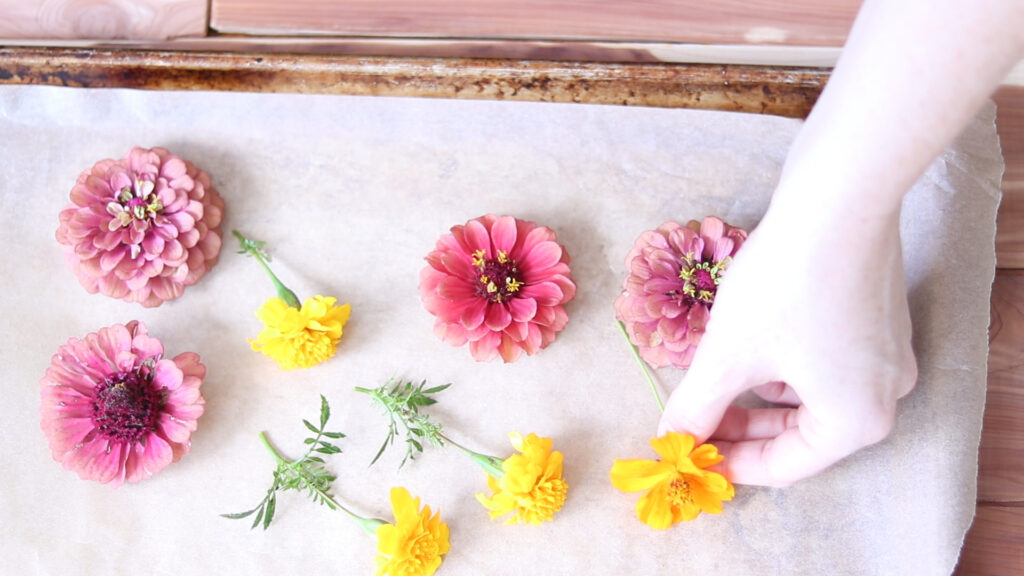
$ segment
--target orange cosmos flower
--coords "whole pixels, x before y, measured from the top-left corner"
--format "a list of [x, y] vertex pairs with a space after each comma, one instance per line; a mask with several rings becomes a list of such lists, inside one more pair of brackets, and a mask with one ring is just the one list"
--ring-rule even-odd
[[694, 437], [688, 434], [670, 432], [665, 435], [651, 440], [651, 445], [662, 458], [657, 460], [632, 459], [615, 461], [610, 474], [613, 485], [618, 489], [625, 492], [647, 491], [636, 505], [637, 515], [643, 522], [656, 529], [665, 529], [679, 522], [693, 520], [702, 512], [717, 514], [722, 512], [722, 502], [730, 500], [734, 497], [734, 487], [725, 477], [706, 468], [723, 461], [723, 457], [714, 445], [704, 444], [697, 446]]

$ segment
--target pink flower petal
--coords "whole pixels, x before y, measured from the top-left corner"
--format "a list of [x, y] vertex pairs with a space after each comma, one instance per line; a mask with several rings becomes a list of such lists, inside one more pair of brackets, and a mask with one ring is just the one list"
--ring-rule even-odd
[[481, 325], [484, 321], [487, 309], [487, 300], [482, 298], [473, 298], [463, 310], [460, 320], [462, 326], [468, 330], [471, 330]]
[[449, 276], [445, 276], [438, 287], [437, 294], [443, 299], [454, 301], [469, 299], [475, 297], [476, 286], [466, 281], [462, 277]]
[[517, 229], [516, 220], [512, 217], [508, 216], [504, 216], [497, 219], [491, 229], [491, 240], [495, 251], [503, 251], [507, 253], [511, 253], [516, 243], [517, 237]]
[[538, 306], [554, 306], [561, 303], [564, 295], [560, 287], [555, 282], [544, 282], [536, 284], [530, 284], [521, 290], [521, 298], [532, 298], [537, 300]]
[[484, 337], [478, 340], [469, 342], [470, 352], [474, 359], [478, 361], [488, 361], [494, 358], [498, 352], [498, 347], [501, 343], [501, 334], [494, 332], [488, 332]]
[[523, 348], [506, 335], [502, 335], [502, 339], [498, 351], [504, 362], [508, 363], [513, 362], [519, 358], [523, 352]]
[[732, 254], [734, 246], [734, 242], [732, 238], [727, 237], [723, 237], [714, 242], [711, 248], [712, 253], [711, 257], [711, 261], [716, 262], [721, 262]]
[[538, 306], [536, 300], [532, 298], [512, 298], [508, 304], [512, 319], [516, 322], [527, 322], [533, 319], [536, 315]]
[[483, 250], [488, 257], [492, 257], [490, 237], [486, 228], [478, 220], [472, 220], [466, 224], [464, 231], [466, 241], [471, 253], [477, 250]]
[[114, 482], [117, 486], [123, 481], [122, 468], [124, 457], [124, 446], [119, 443], [111, 443], [97, 437], [92, 441], [76, 447], [67, 453], [63, 459], [64, 467], [77, 472], [81, 478], [106, 483]]
[[486, 320], [486, 324], [489, 329], [493, 331], [502, 331], [512, 322], [512, 316], [504, 304], [492, 303], [487, 307]]
[[520, 322], [513, 321], [505, 328], [504, 333], [510, 337], [514, 342], [523, 342], [528, 336], [530, 323], [526, 321]]
[[528, 281], [536, 277], [542, 272], [554, 266], [561, 261], [562, 253], [562, 248], [558, 243], [550, 241], [546, 241], [538, 244], [519, 262], [524, 271], [529, 271], [524, 274]]

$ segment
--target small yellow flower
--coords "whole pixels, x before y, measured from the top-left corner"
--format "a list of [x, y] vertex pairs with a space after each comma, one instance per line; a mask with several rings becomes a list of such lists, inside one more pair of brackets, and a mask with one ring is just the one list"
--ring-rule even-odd
[[317, 365], [333, 356], [350, 313], [350, 305], [335, 306], [336, 298], [317, 295], [304, 301], [300, 309], [290, 306], [280, 298], [269, 298], [255, 314], [263, 322], [264, 327], [255, 340], [249, 340], [252, 348], [277, 361], [282, 369], [307, 368]]
[[510, 437], [513, 447], [521, 453], [513, 455], [503, 461], [501, 478], [488, 477], [488, 485], [494, 494], [489, 498], [479, 493], [476, 498], [488, 509], [492, 519], [513, 513], [506, 523], [520, 523], [539, 524], [544, 521], [552, 521], [555, 513], [561, 509], [566, 498], [568, 485], [562, 478], [563, 454], [552, 450], [552, 439], [539, 437], [532, 433], [523, 438], [519, 433], [511, 433]]
[[377, 576], [428, 576], [434, 574], [442, 561], [441, 556], [449, 551], [449, 530], [446, 524], [440, 520], [440, 511], [432, 516], [429, 506], [425, 506], [420, 511], [420, 499], [412, 497], [404, 487], [391, 488], [390, 496], [395, 520], [395, 524], [384, 524], [377, 529], [378, 549], [376, 560], [378, 569]]
[[624, 492], [647, 491], [637, 504], [636, 511], [639, 518], [645, 523], [656, 529], [665, 529], [679, 522], [694, 520], [701, 511], [714, 514], [722, 513], [722, 502], [730, 500], [734, 497], [734, 487], [723, 475], [705, 469], [724, 460], [712, 444], [705, 444], [695, 447], [695, 439], [692, 435], [669, 432], [664, 436], [652, 439], [650, 444], [662, 458], [658, 460], [615, 460], [611, 472], [611, 480], [614, 486]]

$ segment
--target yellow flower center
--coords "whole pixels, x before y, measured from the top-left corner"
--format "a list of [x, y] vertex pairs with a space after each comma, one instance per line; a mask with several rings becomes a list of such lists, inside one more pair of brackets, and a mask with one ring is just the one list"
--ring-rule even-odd
[[678, 507], [682, 507], [686, 504], [691, 504], [693, 500], [689, 483], [682, 477], [676, 477], [670, 484], [667, 491], [667, 498], [671, 505]]

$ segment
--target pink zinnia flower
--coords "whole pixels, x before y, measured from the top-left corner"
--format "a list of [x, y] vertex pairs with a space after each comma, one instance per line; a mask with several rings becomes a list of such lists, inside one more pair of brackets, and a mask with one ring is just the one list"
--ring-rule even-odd
[[479, 361], [488, 361], [499, 353], [505, 362], [516, 361], [524, 350], [529, 356], [552, 343], [569, 319], [563, 306], [574, 297], [576, 289], [568, 263], [569, 257], [551, 229], [508, 216], [486, 215], [451, 228], [451, 233], [443, 235], [426, 259], [429, 265], [420, 272], [420, 292], [425, 308], [435, 316], [435, 334], [456, 347], [468, 343], [473, 357]]
[[631, 340], [645, 361], [655, 367], [671, 365], [688, 367], [704, 332], [719, 283], [728, 265], [747, 237], [747, 231], [726, 224], [718, 218], [709, 216], [701, 222], [691, 221], [684, 227], [674, 222], [667, 222], [656, 230], [643, 232], [625, 260], [629, 274], [623, 284], [624, 292], [616, 299], [615, 306], [618, 319], [624, 323]]
[[69, 265], [87, 291], [106, 295], [151, 307], [180, 296], [186, 286], [196, 283], [217, 261], [221, 245], [220, 231], [224, 202], [212, 185], [208, 174], [162, 148], [146, 149], [135, 147], [121, 160], [102, 160], [80, 175], [70, 194], [71, 203], [61, 212], [56, 238], [62, 246]]
[[148, 335], [144, 324], [133, 321], [102, 329], [81, 339], [73, 338], [59, 348], [41, 381], [41, 427], [48, 438], [54, 459], [60, 461], [65, 468], [76, 471], [81, 478], [115, 485], [143, 480], [181, 458], [190, 448], [190, 438], [204, 409], [204, 401], [199, 389], [206, 370], [196, 353], [183, 353], [170, 360], [163, 358], [163, 347], [160, 341]]

